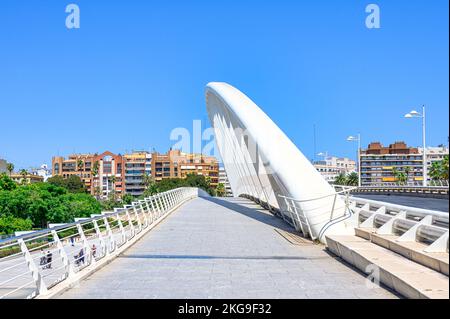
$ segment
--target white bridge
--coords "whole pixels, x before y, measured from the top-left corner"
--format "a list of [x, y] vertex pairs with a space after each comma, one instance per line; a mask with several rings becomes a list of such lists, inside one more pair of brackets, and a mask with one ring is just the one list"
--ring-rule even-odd
[[[209, 83], [206, 89], [206, 105], [221, 156], [234, 194], [237, 198], [210, 198], [202, 189], [182, 188], [155, 195], [113, 212], [106, 212], [67, 224], [0, 241], [0, 298], [219, 298], [387, 298], [396, 297], [392, 291], [409, 298], [449, 298], [448, 279], [449, 214], [351, 197], [351, 188], [342, 187], [335, 189], [327, 183], [300, 151], [260, 108], [236, 88], [224, 83]], [[323, 251], [324, 245], [333, 253], [373, 277], [390, 290], [377, 286]]]

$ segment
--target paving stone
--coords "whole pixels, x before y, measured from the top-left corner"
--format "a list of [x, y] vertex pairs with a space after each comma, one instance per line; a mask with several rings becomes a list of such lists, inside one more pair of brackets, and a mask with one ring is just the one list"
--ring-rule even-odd
[[369, 289], [365, 284], [365, 277], [340, 262], [325, 252], [323, 245], [294, 245], [274, 230], [279, 229], [290, 232], [295, 231], [280, 219], [264, 211], [255, 210], [257, 206], [244, 199], [197, 198], [181, 207], [129, 249], [124, 254], [96, 272], [77, 286], [63, 293], [59, 298], [210, 298], [214, 299], [253, 298], [397, 298], [392, 293], [382, 288]]

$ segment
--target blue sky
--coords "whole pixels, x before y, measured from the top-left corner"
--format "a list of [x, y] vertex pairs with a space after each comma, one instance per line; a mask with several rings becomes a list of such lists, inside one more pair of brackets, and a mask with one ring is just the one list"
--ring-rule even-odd
[[[314, 156], [313, 127], [315, 123], [317, 140], [316, 152], [323, 151], [340, 156], [355, 156], [356, 145], [345, 141], [349, 134], [361, 133], [363, 145], [375, 140], [387, 144], [399, 139], [416, 146], [421, 144], [420, 121], [402, 119], [405, 113], [426, 103], [428, 116], [428, 144], [448, 143], [449, 81], [448, 4], [447, 0], [369, 1], [329, 0], [311, 1], [105, 1], [73, 0], [81, 9], [81, 29], [69, 30], [65, 27], [65, 7], [70, 1], [57, 0], [37, 1], [2, 0], [0, 6], [0, 117], [1, 121], [0, 156], [15, 163], [20, 168], [50, 163], [53, 155], [107, 150], [121, 152], [139, 149], [166, 151], [170, 146], [169, 133], [176, 127], [192, 128], [192, 120], [199, 119], [208, 127], [203, 88], [209, 81], [225, 81], [240, 89], [260, 106], [309, 158]], [[367, 29], [365, 7], [371, 2], [379, 5], [381, 10], [381, 29]]]

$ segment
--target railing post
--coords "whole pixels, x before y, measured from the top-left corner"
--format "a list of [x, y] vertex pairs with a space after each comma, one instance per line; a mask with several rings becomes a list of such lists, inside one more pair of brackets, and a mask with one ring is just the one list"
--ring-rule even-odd
[[90, 250], [88, 241], [86, 237], [82, 228], [82, 226], [79, 222], [77, 225], [78, 232], [83, 243], [83, 248], [81, 248], [85, 250], [84, 256], [87, 256], [87, 264], [94, 263], [96, 262], [95, 258], [92, 258], [91, 250]]
[[[130, 238], [134, 237], [135, 233], [136, 235], [135, 227], [132, 221], [131, 217], [129, 213], [128, 208], [125, 210], [129, 225], [130, 225], [130, 236], [131, 234]], [[128, 242], [128, 237], [127, 240]]]
[[127, 239], [126, 233], [121, 220], [120, 215], [118, 212], [116, 215], [118, 222], [119, 227], [121, 234], [122, 238], [122, 242], [124, 243], [128, 240]]
[[171, 196], [170, 197], [171, 191], [167, 191], [165, 195], [168, 206], [168, 210], [170, 210], [171, 206], [172, 208]]
[[[152, 208], [152, 221], [158, 219], [159, 212], [159, 208], [157, 206], [156, 200], [154, 195], [150, 197], [150, 204]], [[156, 219], [155, 217], [156, 214]], [[154, 202], [155, 200], [155, 204]]]
[[162, 194], [159, 194], [158, 199], [160, 203], [162, 209], [161, 210], [162, 215], [165, 211], [164, 204], [162, 198]]
[[150, 208], [148, 204], [147, 198], [146, 198], [142, 201], [141, 202], [141, 207], [143, 207], [143, 206], [144, 202], [146, 207], [145, 209], [143, 208], [143, 210], [145, 214], [147, 224], [146, 227], [147, 227], [153, 222], [152, 219], [151, 212]]
[[116, 243], [110, 226], [106, 216], [103, 219], [105, 224], [109, 240], [110, 248], [111, 249], [107, 250], [107, 253], [109, 253], [115, 250], [116, 246]]
[[159, 219], [164, 213], [164, 207], [161, 196], [163, 195], [159, 194], [158, 194], [156, 198], [156, 204], [157, 204], [159, 208], [159, 212], [158, 217]]
[[165, 199], [167, 203], [168, 207], [168, 211], [170, 209], [172, 205], [171, 201], [170, 194], [171, 191], [169, 191], [165, 193]]
[[142, 224], [138, 214], [137, 209], [135, 204], [132, 205], [132, 206], [134, 214], [138, 224], [138, 229], [137, 233], [139, 233], [142, 229]]
[[72, 277], [74, 275], [74, 271], [72, 265], [69, 260], [67, 253], [65, 252], [63, 244], [60, 239], [56, 231], [55, 230], [51, 230], [51, 231], [54, 241], [56, 244], [64, 266], [65, 270], [66, 278]]
[[[99, 239], [102, 250], [102, 254], [104, 252], [105, 256], [108, 250], [105, 241], [98, 225], [97, 220], [92, 220], [92, 221], [94, 225], [95, 230]], [[94, 255], [93, 258], [94, 259], [95, 259]]]
[[37, 289], [37, 293], [40, 294], [44, 294], [48, 291], [45, 283], [43, 280], [42, 276], [39, 271], [39, 269], [36, 265], [23, 239], [18, 239], [18, 242], [21, 250], [27, 263], [27, 267], [28, 267], [32, 275], [33, 280], [35, 283]]
[[172, 191], [170, 195], [171, 197], [172, 202], [172, 206], [173, 208], [176, 204], [175, 195], [175, 191]]

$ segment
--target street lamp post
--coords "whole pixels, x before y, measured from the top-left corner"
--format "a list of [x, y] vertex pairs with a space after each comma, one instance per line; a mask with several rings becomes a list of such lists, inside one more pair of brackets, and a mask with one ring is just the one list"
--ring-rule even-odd
[[360, 157], [361, 141], [361, 137], [359, 132], [357, 136], [358, 137], [353, 136], [349, 136], [347, 139], [347, 141], [357, 141], [358, 143], [357, 161], [358, 171], [358, 187], [361, 187], [361, 168]]
[[423, 149], [423, 186], [426, 187], [427, 185], [428, 172], [427, 172], [426, 141], [426, 114], [425, 107], [423, 104], [422, 109], [422, 114], [414, 110], [408, 113], [403, 117], [408, 118], [422, 118], [422, 129]]

